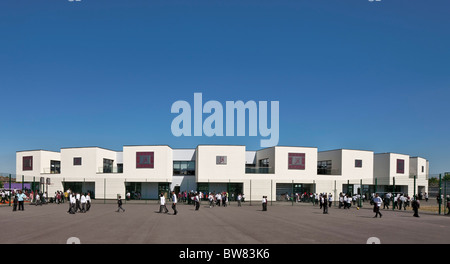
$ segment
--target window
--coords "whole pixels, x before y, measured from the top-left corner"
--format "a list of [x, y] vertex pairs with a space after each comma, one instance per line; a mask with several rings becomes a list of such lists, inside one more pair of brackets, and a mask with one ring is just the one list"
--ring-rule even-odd
[[173, 175], [195, 175], [195, 161], [174, 161], [173, 164]]
[[117, 173], [123, 173], [123, 164], [117, 164]]
[[355, 162], [355, 168], [362, 168], [362, 160], [360, 160], [356, 159]]
[[80, 157], [74, 157], [73, 160], [73, 165], [76, 166], [81, 166], [82, 164], [82, 158]]
[[423, 174], [424, 171], [424, 166], [421, 166], [421, 170]]
[[50, 166], [50, 173], [53, 174], [60, 174], [60, 161], [56, 161], [52, 160], [49, 162], [51, 163]]
[[29, 171], [33, 170], [33, 156], [27, 156], [23, 157], [23, 171]]
[[112, 173], [113, 171], [113, 162], [115, 161], [108, 159], [103, 159], [103, 173]]
[[267, 159], [263, 159], [259, 160], [259, 167], [269, 167], [269, 158], [265, 158]]
[[292, 169], [305, 170], [305, 153], [288, 153], [288, 169]]
[[402, 174], [404, 174], [404, 160], [402, 159], [397, 159], [397, 173]]
[[328, 160], [324, 161], [318, 161], [317, 169], [317, 173], [319, 174], [326, 175], [331, 175], [332, 166], [332, 162], [331, 160]]
[[136, 168], [154, 168], [154, 152], [137, 152], [136, 155]]
[[216, 156], [216, 165], [226, 165], [227, 163], [227, 156]]

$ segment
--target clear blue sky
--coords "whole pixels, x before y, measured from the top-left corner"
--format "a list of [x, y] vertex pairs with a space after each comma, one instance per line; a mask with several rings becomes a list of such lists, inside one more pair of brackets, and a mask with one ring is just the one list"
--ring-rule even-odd
[[1, 0], [0, 9], [0, 172], [15, 172], [15, 151], [37, 149], [58, 150], [62, 147], [97, 146], [118, 150], [124, 145], [167, 144], [174, 148], [192, 148], [199, 144], [241, 144], [252, 150], [259, 149], [260, 137], [174, 137], [169, 127], [175, 115], [170, 113], [171, 104], [179, 99], [193, 103], [193, 92], [203, 92], [203, 100], [232, 101], [280, 101], [280, 145], [313, 146], [323, 150], [342, 148], [371, 150], [375, 152], [393, 152], [425, 157], [430, 161], [432, 174], [450, 170], [450, 120], [449, 116], [450, 88], [450, 2], [446, 0], [384, 0], [374, 3], [364, 0], [297, 0], [293, 1], [201, 0], [86, 0], [72, 3], [63, 0]]

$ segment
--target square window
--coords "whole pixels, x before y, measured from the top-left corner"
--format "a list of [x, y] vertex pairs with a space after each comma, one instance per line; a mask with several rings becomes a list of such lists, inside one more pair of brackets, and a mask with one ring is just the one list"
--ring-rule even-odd
[[288, 153], [288, 169], [295, 169], [304, 170], [305, 168], [305, 153]]
[[226, 165], [227, 163], [227, 156], [216, 156], [216, 165]]
[[33, 156], [27, 156], [23, 157], [23, 171], [29, 171], [33, 170]]
[[154, 168], [154, 152], [136, 152], [136, 168]]
[[74, 157], [73, 161], [73, 165], [76, 166], [81, 166], [82, 164], [82, 158], [80, 157]]
[[358, 168], [362, 168], [362, 160], [360, 160], [356, 159], [355, 162], [355, 167]]

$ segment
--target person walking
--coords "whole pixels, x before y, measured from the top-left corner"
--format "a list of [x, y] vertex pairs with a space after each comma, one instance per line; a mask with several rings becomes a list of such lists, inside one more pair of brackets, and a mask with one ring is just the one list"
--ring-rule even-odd
[[376, 193], [374, 198], [373, 199], [374, 208], [373, 211], [374, 212], [377, 214], [373, 217], [375, 218], [379, 217], [377, 216], [379, 215], [381, 219], [382, 215], [380, 212], [380, 208], [382, 201], [383, 200], [379, 197], [378, 193]]
[[84, 213], [86, 212], [86, 198], [85, 194], [82, 194], [80, 198], [81, 208], [81, 212]]
[[328, 206], [327, 195], [326, 193], [322, 195], [322, 200], [323, 214], [328, 214]]
[[177, 196], [173, 190], [172, 193], [172, 208], [174, 212], [173, 215], [176, 215], [178, 212], [177, 208], [176, 210], [177, 200]]
[[450, 215], [450, 198], [447, 194], [447, 207], [448, 211], [447, 215]]
[[76, 212], [80, 211], [81, 213], [81, 203], [80, 201], [81, 197], [80, 193], [76, 193], [75, 195], [76, 199]]
[[122, 202], [121, 197], [119, 194], [117, 202], [118, 206], [118, 208], [116, 212], [120, 212], [121, 209], [124, 213], [125, 211], [126, 210], [122, 208]]
[[412, 202], [412, 207], [414, 212], [413, 216], [415, 217], [419, 217], [418, 210], [420, 207], [420, 203], [416, 198], [415, 196], [414, 199]]
[[168, 214], [168, 210], [165, 204], [165, 198], [163, 193], [161, 193], [160, 196], [160, 208], [159, 213], [161, 213], [164, 208], [166, 214], [167, 212]]
[[267, 196], [263, 196], [262, 203], [262, 211], [267, 211]]
[[18, 199], [17, 195], [15, 195], [13, 201], [13, 211], [17, 211]]
[[36, 193], [35, 200], [36, 198], [35, 206], [39, 205], [42, 206], [42, 203], [41, 198], [38, 191], [37, 193], [36, 191]]
[[91, 202], [90, 193], [87, 193], [86, 198], [86, 211], [90, 211], [89, 210], [91, 206]]
[[76, 212], [76, 198], [74, 194], [72, 193], [70, 193], [69, 197], [70, 201], [70, 205], [68, 213], [73, 214], [77, 213]]
[[199, 194], [197, 193], [195, 193], [194, 201], [195, 203], [195, 209], [196, 211], [199, 210], [200, 206], [200, 201]]
[[242, 195], [240, 194], [239, 193], [237, 197], [238, 207], [242, 207], [241, 206]]

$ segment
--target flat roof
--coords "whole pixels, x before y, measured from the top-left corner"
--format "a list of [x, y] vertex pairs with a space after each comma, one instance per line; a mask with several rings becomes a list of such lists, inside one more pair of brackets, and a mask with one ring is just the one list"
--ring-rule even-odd
[[320, 151], [318, 152], [323, 152], [338, 151], [346, 150], [355, 151], [360, 151], [373, 152], [372, 150], [368, 150], [356, 149], [350, 149], [342, 148], [340, 149], [336, 149], [330, 150]]
[[53, 151], [41, 149], [36, 149], [34, 150], [26, 150], [16, 151], [16, 153], [21, 152], [30, 152], [43, 151], [57, 153], [61, 153], [57, 151]]
[[60, 149], [73, 149], [88, 148], [96, 148], [112, 151], [117, 152], [121, 152], [123, 151], [118, 151], [114, 150], [101, 147], [97, 146], [86, 146], [82, 147], [63, 147]]

